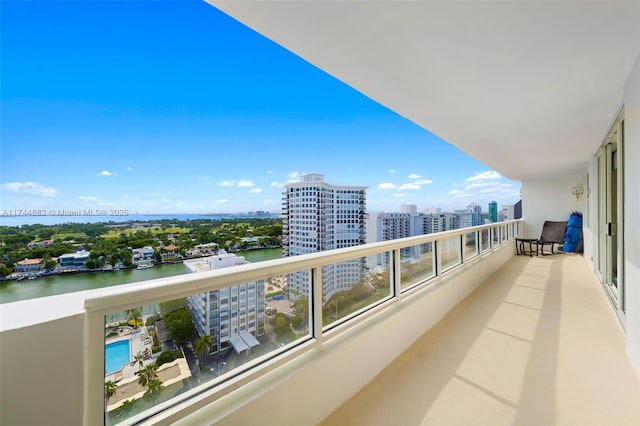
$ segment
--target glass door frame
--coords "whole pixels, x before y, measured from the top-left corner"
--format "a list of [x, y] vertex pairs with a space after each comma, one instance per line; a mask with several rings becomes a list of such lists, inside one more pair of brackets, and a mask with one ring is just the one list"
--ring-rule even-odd
[[623, 235], [624, 189], [623, 185], [624, 159], [623, 155], [624, 141], [624, 116], [622, 111], [618, 116], [597, 153], [595, 158], [596, 178], [596, 245], [594, 249], [594, 269], [614, 309], [623, 323], [625, 311], [624, 287], [623, 238], [618, 237]]

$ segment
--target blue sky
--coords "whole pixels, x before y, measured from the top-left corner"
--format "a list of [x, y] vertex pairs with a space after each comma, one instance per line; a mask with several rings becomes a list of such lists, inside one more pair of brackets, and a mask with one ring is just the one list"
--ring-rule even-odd
[[449, 211], [477, 201], [486, 211], [489, 200], [511, 205], [519, 199], [520, 184], [507, 179], [433, 135], [359, 93], [199, 0], [173, 2], [119, 1], [12, 2], [1, 1], [0, 203], [2, 209], [127, 209], [132, 213], [229, 213], [262, 210], [280, 212], [283, 185], [305, 172], [322, 173], [332, 185], [368, 185], [367, 206], [370, 211], [397, 211], [402, 203], [417, 204], [419, 210], [437, 206]]

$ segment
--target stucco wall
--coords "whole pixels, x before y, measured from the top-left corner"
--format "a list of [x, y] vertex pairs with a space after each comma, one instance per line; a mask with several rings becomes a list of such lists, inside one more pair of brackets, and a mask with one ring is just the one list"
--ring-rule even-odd
[[560, 221], [568, 221], [572, 211], [581, 211], [586, 218], [586, 204], [585, 200], [576, 201], [576, 199], [572, 194], [572, 187], [578, 183], [582, 184], [585, 191], [587, 187], [586, 174], [582, 175], [569, 175], [533, 180], [522, 181], [523, 204], [522, 202], [524, 225], [523, 236], [531, 238], [539, 237], [545, 220]]

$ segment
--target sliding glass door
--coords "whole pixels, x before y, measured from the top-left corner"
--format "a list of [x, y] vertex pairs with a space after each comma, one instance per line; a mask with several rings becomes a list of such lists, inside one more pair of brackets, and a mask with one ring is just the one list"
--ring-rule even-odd
[[596, 259], [596, 272], [618, 314], [624, 314], [624, 300], [622, 266], [622, 240], [621, 235], [623, 223], [622, 216], [623, 208], [622, 175], [623, 167], [622, 156], [624, 140], [624, 121], [621, 115], [610, 131], [596, 156], [597, 170], [597, 210], [598, 222], [597, 229], [598, 235], [595, 249]]

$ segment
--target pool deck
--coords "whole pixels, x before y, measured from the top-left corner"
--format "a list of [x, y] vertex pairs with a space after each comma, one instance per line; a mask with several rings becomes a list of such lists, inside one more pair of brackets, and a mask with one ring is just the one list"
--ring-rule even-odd
[[[142, 327], [134, 330], [130, 333], [120, 333], [120, 336], [105, 339], [105, 345], [119, 341], [130, 340], [130, 359], [133, 360], [134, 356], [139, 352], [143, 353], [148, 350], [148, 353], [151, 354], [152, 340], [148, 334], [146, 327]], [[114, 373], [105, 376], [105, 382], [110, 380], [116, 382], [134, 377], [139, 368], [138, 364], [131, 366], [130, 363], [125, 365], [122, 369]], [[142, 362], [145, 365], [155, 361], [150, 357]], [[149, 337], [148, 339], [144, 339], [145, 335]]]

